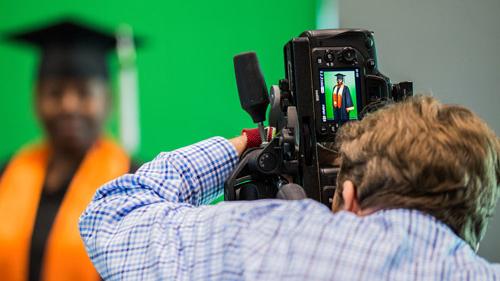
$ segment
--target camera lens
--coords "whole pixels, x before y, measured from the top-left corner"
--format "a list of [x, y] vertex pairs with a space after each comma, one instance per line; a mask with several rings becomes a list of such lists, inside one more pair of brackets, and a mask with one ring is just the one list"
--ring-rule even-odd
[[327, 51], [325, 54], [325, 61], [329, 62], [333, 62], [335, 58], [335, 56], [333, 52], [331, 51]]
[[344, 61], [348, 62], [352, 62], [356, 60], [356, 53], [354, 49], [349, 47], [342, 49], [342, 57]]

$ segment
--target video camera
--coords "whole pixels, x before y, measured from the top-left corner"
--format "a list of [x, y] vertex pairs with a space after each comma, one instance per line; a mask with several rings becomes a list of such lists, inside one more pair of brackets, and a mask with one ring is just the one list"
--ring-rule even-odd
[[[360, 119], [367, 114], [389, 103], [396, 102], [412, 95], [413, 82], [403, 82], [391, 85], [389, 78], [380, 73], [377, 67], [376, 49], [372, 31], [349, 29], [332, 29], [307, 31], [289, 41], [284, 47], [285, 69], [285, 79], [280, 80], [278, 86], [273, 85], [268, 93], [255, 53], [244, 53], [234, 57], [235, 72], [241, 105], [258, 125], [263, 143], [259, 148], [249, 149], [241, 157], [239, 163], [225, 183], [225, 200], [252, 200], [268, 198], [297, 199], [308, 197], [330, 206], [334, 192], [339, 168], [329, 164], [319, 163], [318, 150], [329, 150], [322, 144], [334, 142], [338, 129], [347, 122]], [[266, 143], [264, 124], [269, 103], [271, 106], [269, 114], [269, 126], [276, 128], [278, 134]]]

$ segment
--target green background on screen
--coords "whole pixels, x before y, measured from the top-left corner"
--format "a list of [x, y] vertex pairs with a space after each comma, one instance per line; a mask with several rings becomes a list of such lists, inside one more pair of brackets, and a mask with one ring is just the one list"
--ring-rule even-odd
[[[54, 0], [50, 2], [2, 0], [0, 4], [0, 34], [46, 23], [65, 16], [74, 16], [108, 30], [114, 30], [121, 22], [131, 25], [136, 33], [145, 39], [144, 47], [138, 51], [137, 65], [139, 73], [139, 93], [140, 105], [141, 145], [136, 157], [142, 160], [149, 160], [161, 151], [168, 151], [216, 135], [231, 137], [237, 135], [243, 127], [253, 127], [251, 119], [240, 107], [235, 82], [232, 58], [235, 54], [246, 51], [256, 51], [268, 86], [275, 84], [284, 76], [283, 55], [283, 46], [288, 40], [306, 30], [315, 28], [316, 12], [316, 1], [306, 0], [204, 1], [200, 0], [182, 1], [147, 1], [117, 0], [95, 1]], [[23, 144], [40, 138], [43, 134], [35, 117], [32, 101], [35, 72], [38, 60], [36, 49], [15, 45], [2, 41], [0, 45], [0, 111], [2, 115], [0, 149], [0, 159], [5, 159], [17, 151]], [[107, 132], [113, 136], [117, 135], [117, 112], [115, 108], [107, 125]], [[111, 70], [116, 74], [117, 65], [116, 55], [110, 55]], [[112, 86], [116, 90], [116, 75]]]

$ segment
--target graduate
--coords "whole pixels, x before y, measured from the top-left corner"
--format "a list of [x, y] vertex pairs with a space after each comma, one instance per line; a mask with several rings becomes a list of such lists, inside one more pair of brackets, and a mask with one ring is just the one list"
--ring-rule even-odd
[[332, 96], [332, 102], [334, 109], [334, 119], [336, 120], [345, 121], [349, 120], [349, 112], [354, 109], [354, 107], [351, 96], [350, 91], [348, 86], [344, 84], [344, 79], [345, 75], [340, 73], [335, 75], [337, 79], [337, 82], [332, 91], [333, 95]]
[[42, 28], [10, 34], [7, 38], [11, 41], [38, 47], [41, 55], [36, 80], [34, 99], [37, 116], [44, 129], [45, 139], [40, 143], [25, 146], [8, 162], [0, 176], [0, 279], [5, 281], [38, 280], [100, 280], [87, 255], [78, 231], [78, 218], [99, 186], [110, 180], [135, 169], [124, 149], [112, 140], [104, 136], [103, 127], [111, 107], [110, 79], [106, 56], [116, 48], [117, 40], [113, 34], [108, 34], [72, 20], [65, 20]]

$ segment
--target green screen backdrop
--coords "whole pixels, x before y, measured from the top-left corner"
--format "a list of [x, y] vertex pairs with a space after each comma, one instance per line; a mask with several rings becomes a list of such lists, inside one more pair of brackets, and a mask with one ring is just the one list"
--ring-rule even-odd
[[[294, 0], [212, 1], [195, 0], [173, 1], [144, 1], [120, 0], [96, 1], [53, 0], [46, 2], [30, 0], [24, 1], [0, 0], [0, 34], [30, 26], [46, 23], [65, 16], [73, 16], [95, 24], [105, 29], [114, 30], [121, 22], [131, 25], [136, 33], [145, 39], [144, 47], [138, 51], [137, 65], [139, 73], [139, 87], [141, 138], [141, 145], [136, 157], [143, 160], [149, 160], [161, 151], [166, 151], [217, 135], [228, 137], [236, 136], [242, 128], [253, 126], [248, 115], [240, 108], [234, 77], [232, 58], [235, 54], [246, 51], [256, 51], [269, 87], [284, 76], [282, 47], [287, 41], [304, 30], [315, 28], [316, 12], [316, 0]], [[42, 133], [33, 111], [32, 95], [35, 70], [38, 60], [36, 49], [15, 46], [2, 41], [0, 45], [0, 110], [2, 117], [0, 124], [0, 159], [11, 155], [25, 143], [41, 137]], [[110, 134], [117, 136], [117, 113], [115, 109], [107, 127]], [[116, 56], [112, 55], [110, 61], [115, 73], [117, 67]]]

